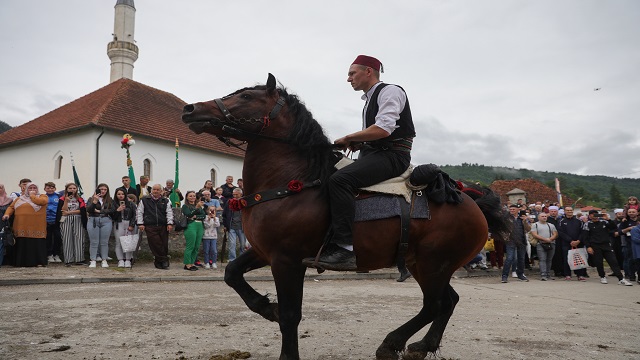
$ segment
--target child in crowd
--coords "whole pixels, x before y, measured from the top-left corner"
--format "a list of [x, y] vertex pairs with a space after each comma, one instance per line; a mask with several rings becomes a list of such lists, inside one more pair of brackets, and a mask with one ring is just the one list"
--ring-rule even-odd
[[203, 243], [204, 253], [205, 269], [217, 269], [217, 229], [220, 225], [219, 219], [216, 215], [216, 209], [213, 207], [209, 207], [207, 217], [203, 221], [204, 228]]

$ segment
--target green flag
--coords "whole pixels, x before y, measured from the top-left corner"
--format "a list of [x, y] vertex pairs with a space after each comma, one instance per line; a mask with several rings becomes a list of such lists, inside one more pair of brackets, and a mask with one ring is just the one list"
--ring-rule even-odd
[[177, 137], [176, 139], [175, 146], [176, 150], [175, 171], [173, 191], [171, 193], [169, 197], [173, 207], [180, 207], [180, 199], [179, 195], [175, 192], [175, 189], [178, 189], [179, 183], [179, 154], [178, 156], [179, 149], [179, 145]]
[[72, 153], [70, 153], [70, 155], [72, 166], [73, 175], [75, 184], [77, 185], [77, 192], [79, 196], [82, 196], [83, 194], [82, 186], [81, 186], [78, 174], [77, 173], [75, 166], [75, 162], [74, 162]]
[[130, 179], [131, 180], [130, 185], [132, 188], [136, 188], [137, 184], [136, 185], [136, 180], [133, 167], [132, 165], [130, 166], [128, 166], [128, 175]]

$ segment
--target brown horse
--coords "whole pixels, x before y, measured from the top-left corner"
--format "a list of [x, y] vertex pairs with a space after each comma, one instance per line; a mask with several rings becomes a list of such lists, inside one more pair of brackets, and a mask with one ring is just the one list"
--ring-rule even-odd
[[[291, 180], [298, 180], [306, 185], [293, 196], [285, 196], [244, 208], [242, 214], [243, 228], [253, 247], [226, 266], [225, 280], [241, 297], [251, 310], [272, 321], [278, 321], [282, 335], [281, 359], [299, 359], [298, 342], [298, 327], [301, 315], [305, 269], [301, 259], [316, 256], [330, 223], [328, 200], [323, 186], [308, 186], [313, 182], [322, 184], [331, 173], [337, 156], [322, 129], [298, 98], [277, 87], [275, 78], [270, 73], [266, 85], [241, 89], [223, 98], [184, 106], [182, 119], [196, 133], [208, 132], [219, 137], [230, 137], [247, 143], [242, 176], [247, 200], [257, 199], [274, 189], [286, 189]], [[459, 205], [429, 203], [432, 219], [411, 219], [408, 251], [405, 258], [408, 267], [424, 294], [423, 306], [419, 313], [402, 326], [388, 334], [376, 352], [376, 359], [398, 359], [401, 353], [404, 359], [422, 359], [439, 348], [443, 333], [459, 297], [449, 284], [452, 274], [478, 254], [487, 239], [488, 223], [504, 231], [499, 201], [496, 195], [485, 189], [484, 196], [476, 201], [463, 194], [464, 201]], [[401, 221], [397, 218], [355, 223], [354, 229], [354, 246], [359, 270], [370, 270], [395, 266]], [[270, 264], [276, 287], [278, 303], [271, 303], [267, 297], [259, 294], [245, 280], [242, 274]], [[404, 348], [409, 338], [431, 322], [431, 328], [421, 340]]]

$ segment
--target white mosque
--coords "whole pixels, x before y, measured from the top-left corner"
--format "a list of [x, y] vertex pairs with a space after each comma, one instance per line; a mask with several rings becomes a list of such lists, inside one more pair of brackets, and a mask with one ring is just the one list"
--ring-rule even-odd
[[61, 189], [73, 179], [71, 162], [73, 158], [78, 175], [85, 192], [92, 192], [98, 183], [106, 183], [113, 189], [121, 184], [121, 177], [128, 174], [125, 150], [119, 146], [124, 133], [131, 134], [137, 143], [129, 149], [136, 177], [144, 174], [150, 176], [151, 184], [158, 183], [164, 184], [165, 180], [174, 178], [175, 169], [176, 137], [179, 141], [180, 189], [184, 192], [188, 190], [199, 190], [206, 180], [212, 180], [216, 186], [221, 185], [228, 174], [240, 178], [244, 154], [239, 150], [228, 147], [209, 134], [195, 135], [181, 120], [181, 112], [185, 102], [174, 95], [133, 80], [134, 63], [138, 57], [139, 50], [134, 38], [136, 8], [133, 0], [116, 0], [113, 39], [107, 46], [107, 54], [111, 62], [110, 84], [26, 123], [0, 134], [0, 156], [5, 170], [0, 174], [0, 183], [4, 183], [7, 191], [17, 191], [20, 178], [29, 178], [42, 188], [45, 182], [52, 181]]

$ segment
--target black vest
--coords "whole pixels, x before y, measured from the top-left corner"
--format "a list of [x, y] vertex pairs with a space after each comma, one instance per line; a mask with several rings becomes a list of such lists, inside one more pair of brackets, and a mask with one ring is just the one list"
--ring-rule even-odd
[[141, 202], [142, 202], [144, 207], [143, 216], [143, 225], [148, 226], [167, 226], [167, 212], [166, 208], [169, 201], [167, 198], [163, 197], [157, 200], [152, 199], [151, 195], [142, 198]]
[[[405, 138], [412, 138], [416, 136], [408, 99], [408, 97], [404, 108], [400, 114], [400, 118], [396, 121], [397, 128], [387, 137], [375, 142], [382, 142]], [[375, 124], [375, 118], [379, 110], [378, 97], [381, 90], [389, 84], [381, 83], [375, 90], [369, 101], [365, 116], [365, 128]], [[403, 92], [405, 91], [402, 87], [398, 86]]]

